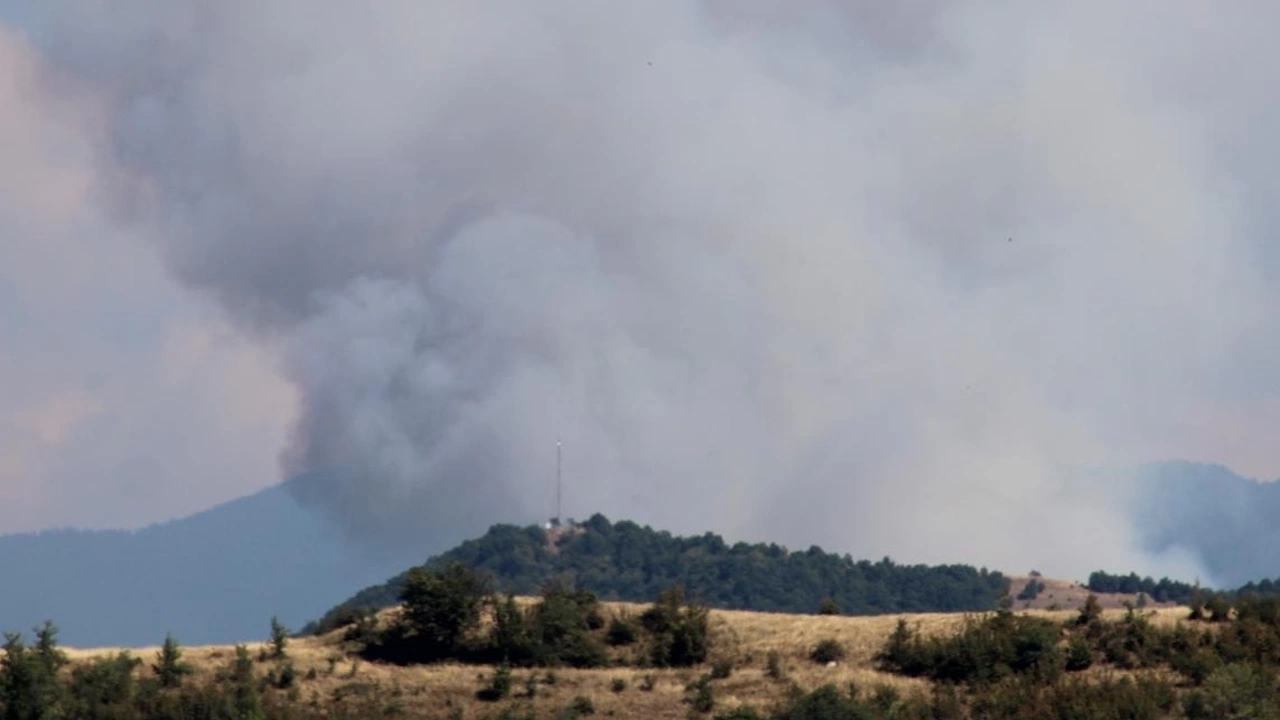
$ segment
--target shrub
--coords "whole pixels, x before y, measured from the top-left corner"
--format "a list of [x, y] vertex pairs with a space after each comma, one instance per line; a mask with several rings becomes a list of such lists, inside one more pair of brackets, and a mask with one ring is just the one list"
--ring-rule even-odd
[[822, 600], [819, 606], [818, 614], [823, 615], [838, 615], [843, 614], [840, 607], [832, 598], [828, 597]]
[[861, 705], [852, 694], [847, 695], [842, 693], [833, 685], [824, 685], [807, 694], [803, 693], [794, 694], [773, 716], [778, 720], [812, 720], [869, 718], [875, 716], [866, 708]]
[[590, 698], [585, 696], [579, 695], [574, 698], [568, 708], [577, 716], [587, 716], [595, 714], [594, 704]]
[[1065, 663], [1065, 670], [1073, 672], [1081, 671], [1090, 667], [1093, 661], [1092, 656], [1092, 650], [1088, 641], [1080, 637], [1074, 637], [1068, 645], [1068, 650]]
[[1046, 682], [1055, 678], [1062, 670], [1061, 652], [1057, 648], [1059, 627], [1047, 619], [1000, 613], [981, 620], [967, 619], [958, 633], [949, 637], [924, 638], [913, 635], [902, 621], [877, 656], [884, 669], [912, 676], [926, 676], [938, 681], [964, 683], [993, 681], [1010, 674], [1027, 676]]
[[815, 663], [826, 664], [833, 662], [839, 662], [845, 658], [845, 649], [838, 641], [829, 638], [821, 641], [814, 647], [810, 654], [810, 657]]
[[574, 667], [596, 667], [605, 664], [607, 657], [604, 647], [590, 632], [590, 617], [598, 612], [598, 601], [593, 594], [580, 591], [572, 591], [556, 582], [544, 589], [542, 600], [530, 610], [528, 625], [532, 641], [532, 662], [545, 666], [568, 665]]
[[622, 678], [615, 678], [611, 680], [610, 688], [613, 693], [620, 693], [625, 691], [628, 685], [626, 680]]
[[1209, 599], [1204, 606], [1208, 613], [1208, 620], [1211, 622], [1225, 622], [1230, 618], [1231, 606], [1228, 600], [1220, 594], [1214, 594]]
[[1088, 625], [1100, 620], [1102, 611], [1101, 606], [1096, 596], [1091, 593], [1087, 598], [1085, 603], [1080, 609], [1076, 622], [1077, 625]]
[[717, 714], [713, 720], [767, 720], [766, 716], [761, 715], [753, 706], [743, 705], [724, 713]]
[[638, 638], [638, 629], [635, 622], [631, 617], [614, 617], [609, 623], [606, 633], [606, 642], [613, 647], [630, 645], [636, 642]]
[[1046, 584], [1033, 576], [1027, 583], [1021, 591], [1017, 594], [1016, 599], [1020, 601], [1032, 601], [1046, 588]]
[[286, 663], [279, 671], [274, 684], [277, 689], [288, 689], [294, 686], [296, 678], [296, 668], [290, 663]]
[[709, 616], [707, 607], [687, 602], [682, 588], [677, 587], [662, 592], [657, 602], [641, 615], [641, 624], [652, 635], [651, 662], [657, 667], [674, 667], [695, 665], [705, 661], [709, 650]]
[[766, 667], [765, 674], [770, 678], [776, 680], [783, 680], [785, 677], [785, 672], [782, 665], [780, 654], [775, 650], [770, 650], [767, 655], [766, 660]]
[[713, 662], [710, 674], [712, 679], [727, 679], [732, 675], [733, 669], [733, 664], [731, 660], [726, 658], [722, 658]]
[[704, 674], [686, 686], [686, 695], [684, 702], [690, 705], [692, 710], [697, 713], [704, 714], [711, 712], [714, 708], [715, 703], [714, 692], [709, 674]]
[[652, 691], [656, 686], [656, 677], [652, 674], [647, 674], [643, 676], [639, 689], [646, 692]]
[[506, 698], [511, 694], [512, 680], [510, 668], [505, 665], [501, 665], [496, 668], [492, 678], [488, 685], [477, 692], [477, 698], [491, 702]]

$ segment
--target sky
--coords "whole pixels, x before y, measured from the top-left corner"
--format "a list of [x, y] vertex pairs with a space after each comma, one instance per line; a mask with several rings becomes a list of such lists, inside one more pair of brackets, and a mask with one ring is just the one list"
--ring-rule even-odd
[[134, 0], [127, 2], [0, 0], [0, 449], [0, 534], [58, 526], [129, 527], [177, 516], [300, 474], [297, 496], [358, 543], [423, 530], [458, 539], [499, 521], [543, 520], [551, 512], [555, 441], [564, 441], [569, 515], [598, 511], [678, 530], [828, 547], [862, 556], [1087, 571], [1101, 557], [1144, 572], [1190, 574], [1187, 558], [1143, 554], [1116, 487], [1067, 472], [1174, 458], [1214, 461], [1260, 479], [1280, 475], [1274, 294], [1278, 108], [1267, 89], [1280, 57], [1267, 36], [1280, 11], [1273, 3], [1081, 2], [664, 1], [616, 6], [583, 1], [353, 4], [334, 0]]

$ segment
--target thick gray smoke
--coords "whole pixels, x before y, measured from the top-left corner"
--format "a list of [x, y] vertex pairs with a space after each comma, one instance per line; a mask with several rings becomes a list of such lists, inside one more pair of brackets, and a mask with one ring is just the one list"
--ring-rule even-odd
[[1232, 416], [1273, 417], [1255, 390], [1275, 372], [1240, 357], [1275, 339], [1263, 244], [1275, 109], [1254, 95], [1269, 84], [1275, 4], [1233, 5], [1231, 18], [1202, 3], [776, 2], [341, 2], [337, 0], [165, 0], [112, 3], [64, 1], [43, 39], [52, 63], [99, 102], [106, 135], [102, 159], [120, 218], [150, 229], [173, 274], [217, 299], [241, 330], [281, 352], [283, 370], [300, 391], [303, 409], [282, 460], [284, 476], [308, 475], [300, 493], [364, 538], [410, 529], [452, 538], [501, 520], [539, 520], [551, 514], [555, 439], [564, 438], [568, 514], [607, 513], [682, 531], [708, 530], [918, 561], [952, 560], [1080, 574], [1100, 565], [1189, 575], [1189, 561], [1141, 554], [1116, 487], [1077, 479], [1073, 468], [1182, 456], [1261, 462], [1264, 444], [1226, 447], [1215, 429]]

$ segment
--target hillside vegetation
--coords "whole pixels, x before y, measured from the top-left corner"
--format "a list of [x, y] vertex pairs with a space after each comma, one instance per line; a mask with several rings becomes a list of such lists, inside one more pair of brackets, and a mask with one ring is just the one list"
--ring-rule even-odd
[[[648, 601], [664, 588], [681, 585], [691, 596], [712, 607], [798, 613], [817, 612], [825, 605], [827, 610], [848, 614], [980, 611], [994, 609], [1008, 588], [1007, 578], [1000, 573], [963, 565], [928, 566], [895, 564], [887, 558], [875, 563], [812, 548], [796, 553], [774, 544], [728, 544], [716, 534], [680, 538], [626, 521], [614, 523], [597, 514], [570, 532], [550, 535], [540, 527], [493, 526], [486, 534], [426, 562], [425, 567], [436, 570], [457, 562], [490, 576], [498, 591], [531, 596], [554, 580], [591, 592], [605, 600]], [[380, 609], [395, 605], [408, 573], [354, 595], [305, 629], [309, 632], [329, 631], [361, 609]]]
[[[0, 717], [21, 719], [66, 717], [120, 720], [264, 720], [484, 718], [569, 720], [593, 715], [626, 718], [736, 720], [923, 720], [927, 718], [1126, 718], [1132, 720], [1280, 717], [1280, 600], [1263, 598], [1204, 608], [1104, 611], [1092, 599], [1077, 611], [849, 617], [703, 610], [668, 591], [656, 604], [600, 603], [587, 593], [560, 587], [539, 598], [493, 597], [462, 567], [440, 571], [415, 573], [406, 584], [403, 606], [327, 635], [290, 639], [274, 624], [270, 640], [256, 647], [151, 648], [130, 653], [117, 650], [61, 651], [51, 626], [41, 628], [30, 646], [10, 635], [0, 667]], [[577, 648], [579, 641], [607, 648], [595, 667], [569, 668], [565, 658], [541, 653], [518, 663], [478, 664], [474, 650], [522, 644]], [[705, 629], [702, 657], [658, 664], [653, 649], [669, 643], [673, 611]], [[372, 662], [367, 652], [388, 636], [408, 639], [429, 661]], [[430, 631], [443, 619], [480, 594], [477, 616], [464, 618], [463, 631], [444, 638]], [[636, 624], [636, 633], [624, 640], [612, 630], [619, 623]]]

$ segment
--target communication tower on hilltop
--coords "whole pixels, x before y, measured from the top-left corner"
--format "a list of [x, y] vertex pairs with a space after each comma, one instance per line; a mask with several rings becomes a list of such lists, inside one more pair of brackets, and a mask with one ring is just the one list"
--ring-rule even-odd
[[557, 528], [561, 527], [562, 509], [562, 445], [560, 439], [557, 439], [556, 448], [556, 501], [555, 514], [549, 524], [550, 527]]

